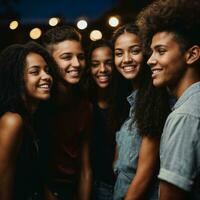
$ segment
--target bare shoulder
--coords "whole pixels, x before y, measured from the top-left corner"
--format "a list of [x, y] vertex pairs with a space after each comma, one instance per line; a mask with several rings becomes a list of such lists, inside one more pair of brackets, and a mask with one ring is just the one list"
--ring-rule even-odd
[[16, 113], [9, 112], [5, 113], [2, 117], [1, 115], [0, 122], [0, 130], [1, 134], [0, 137], [8, 137], [12, 136], [11, 137], [15, 135], [16, 137], [16, 134], [21, 133], [21, 132], [23, 125], [23, 121], [22, 117], [18, 114]]
[[7, 112], [0, 118], [0, 126], [7, 126], [15, 128], [21, 127], [23, 125], [23, 121], [22, 117], [17, 113]]

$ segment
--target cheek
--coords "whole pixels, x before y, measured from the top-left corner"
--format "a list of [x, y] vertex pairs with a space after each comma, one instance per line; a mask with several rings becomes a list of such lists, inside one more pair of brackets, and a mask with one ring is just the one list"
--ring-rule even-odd
[[108, 67], [108, 73], [111, 74], [112, 74], [113, 70], [113, 68], [112, 67]]
[[143, 60], [143, 56], [141, 55], [137, 55], [133, 56], [133, 59], [139, 64], [141, 64]]
[[95, 68], [96, 69], [92, 68], [91, 71], [91, 73], [90, 73], [92, 77], [94, 77], [98, 70]]
[[114, 61], [116, 68], [118, 68], [121, 61], [121, 59], [117, 57], [115, 57]]
[[85, 60], [81, 60], [83, 61], [80, 61], [80, 66], [83, 68], [85, 68], [86, 63]]
[[26, 89], [27, 93], [29, 93], [36, 87], [36, 83], [31, 79], [30, 78], [25, 81], [25, 86], [24, 84], [25, 87], [25, 91]]

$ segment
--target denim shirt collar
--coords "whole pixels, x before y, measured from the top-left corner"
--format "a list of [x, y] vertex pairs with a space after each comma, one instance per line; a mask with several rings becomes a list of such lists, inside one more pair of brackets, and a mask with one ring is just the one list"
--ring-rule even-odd
[[200, 92], [200, 82], [197, 82], [193, 84], [188, 88], [186, 90], [177, 101], [172, 109], [173, 110], [177, 109], [177, 108], [183, 104], [183, 103], [187, 101], [188, 98], [197, 92]]
[[130, 94], [127, 98], [127, 102], [128, 101], [131, 107], [129, 111], [129, 118], [132, 118], [133, 112], [135, 106], [135, 102], [137, 91], [138, 90], [136, 90], [132, 92], [131, 95]]
[[134, 90], [127, 98], [127, 100], [131, 106], [132, 107], [134, 105], [136, 97], [137, 91], [138, 90]]

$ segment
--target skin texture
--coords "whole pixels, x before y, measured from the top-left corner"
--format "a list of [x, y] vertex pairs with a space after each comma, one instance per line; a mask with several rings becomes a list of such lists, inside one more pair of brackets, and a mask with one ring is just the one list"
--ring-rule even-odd
[[112, 53], [110, 48], [106, 47], [99, 47], [101, 48], [97, 48], [92, 52], [91, 59], [91, 74], [95, 82], [99, 88], [104, 88], [108, 87], [110, 82], [112, 71], [112, 65], [113, 67], [112, 58]]
[[[159, 144], [159, 140], [151, 139], [147, 137], [143, 137], [142, 140], [139, 152], [138, 166], [137, 169], [136, 174], [130, 185], [126, 194], [124, 200], [139, 200], [143, 199], [146, 192], [151, 183], [151, 180], [154, 173], [158, 158]], [[132, 81], [134, 89], [138, 88], [138, 76], [143, 58], [142, 50], [140, 41], [138, 36], [132, 33], [125, 32], [125, 33], [119, 36], [116, 41], [115, 45], [115, 64], [119, 72], [127, 79]], [[117, 152], [117, 148], [115, 157], [116, 158], [118, 157]]]
[[71, 84], [77, 84], [79, 81], [81, 77], [83, 68], [85, 67], [85, 59], [83, 50], [80, 42], [73, 40], [66, 40], [59, 43], [53, 45], [53, 50], [54, 48], [52, 55], [59, 67], [59, 71], [60, 75], [65, 82]]
[[44, 59], [39, 55], [35, 53], [31, 53], [27, 55], [26, 62], [26, 67], [24, 71], [25, 88], [26, 96], [28, 96], [28, 98], [26, 98], [27, 102], [30, 106], [30, 104], [32, 105], [39, 101], [40, 100], [47, 100], [50, 96], [50, 91], [52, 83], [52, 78], [49, 74], [49, 69]]
[[127, 193], [125, 197], [125, 200], [138, 200], [143, 199], [146, 192], [146, 191], [151, 184], [151, 179], [154, 174], [158, 158], [159, 150], [159, 140], [151, 139], [147, 137], [143, 137], [139, 153], [139, 157], [137, 170], [136, 174], [129, 187]]
[[23, 121], [20, 115], [13, 113], [8, 112], [3, 115], [0, 119], [0, 163], [1, 161], [0, 170], [0, 199], [9, 200], [13, 199], [12, 198], [12, 190], [14, 178], [15, 170], [15, 165], [19, 151], [20, 146], [22, 138], [22, 133]]
[[153, 36], [151, 45], [152, 53], [147, 63], [151, 68], [152, 72], [153, 83], [156, 87], [167, 86], [169, 89], [175, 96], [180, 97], [183, 92], [193, 83], [197, 81], [199, 76], [196, 72], [193, 67], [189, 66], [191, 62], [194, 62], [199, 53], [199, 48], [196, 46], [183, 53], [181, 51], [179, 43], [177, 42], [173, 33], [165, 32], [159, 32]]
[[135, 35], [131, 33], [125, 32], [125, 33], [119, 36], [116, 41], [114, 46], [115, 60], [115, 64], [117, 69], [124, 77], [125, 78], [134, 81], [138, 74], [140, 69], [142, 60], [143, 58], [141, 46], [139, 38]]

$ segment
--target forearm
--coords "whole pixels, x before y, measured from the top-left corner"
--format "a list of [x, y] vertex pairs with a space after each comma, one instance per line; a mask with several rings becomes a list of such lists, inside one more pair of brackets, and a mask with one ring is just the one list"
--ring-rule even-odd
[[136, 174], [131, 183], [128, 189], [127, 193], [125, 197], [125, 200], [139, 200], [143, 199], [145, 195], [151, 184], [155, 184], [152, 181], [153, 176], [155, 176], [155, 172], [158, 160], [159, 140], [155, 140], [147, 137], [143, 137], [142, 140], [140, 148], [138, 162]]
[[151, 181], [151, 177], [134, 177], [134, 178], [131, 183], [129, 187], [125, 197], [124, 200], [142, 200], [144, 197], [146, 193]]
[[12, 198], [13, 193], [12, 192], [12, 188], [13, 184], [12, 175], [9, 173], [5, 172], [2, 174], [1, 172], [0, 179], [0, 199], [5, 200], [11, 200]]
[[92, 175], [91, 170], [87, 170], [89, 171], [82, 173], [81, 177], [80, 178], [79, 189], [79, 193], [78, 197], [79, 196], [78, 200], [89, 200], [91, 195], [92, 178]]

